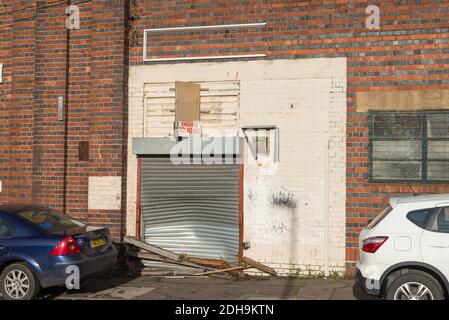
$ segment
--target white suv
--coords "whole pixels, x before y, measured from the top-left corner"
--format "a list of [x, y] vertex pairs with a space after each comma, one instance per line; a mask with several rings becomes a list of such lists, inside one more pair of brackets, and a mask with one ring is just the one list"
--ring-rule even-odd
[[436, 300], [448, 298], [449, 291], [449, 194], [440, 194], [390, 199], [389, 204], [360, 234], [360, 260], [357, 265], [358, 284], [366, 293], [383, 297], [394, 300]]

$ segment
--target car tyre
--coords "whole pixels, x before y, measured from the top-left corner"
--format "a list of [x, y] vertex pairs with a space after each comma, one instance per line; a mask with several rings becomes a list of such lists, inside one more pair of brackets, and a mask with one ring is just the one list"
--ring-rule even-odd
[[9, 300], [30, 300], [36, 297], [40, 290], [40, 284], [37, 278], [33, 272], [27, 264], [23, 263], [15, 263], [10, 265], [5, 268], [0, 276], [0, 290], [2, 294], [4, 299]]
[[442, 286], [440, 284], [431, 274], [417, 270], [409, 270], [405, 273], [403, 272], [393, 280], [386, 290], [386, 300], [442, 300], [445, 298]]

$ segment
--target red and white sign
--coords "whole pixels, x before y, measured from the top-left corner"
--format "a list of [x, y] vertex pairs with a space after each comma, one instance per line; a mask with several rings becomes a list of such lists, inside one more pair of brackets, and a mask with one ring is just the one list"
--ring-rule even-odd
[[179, 137], [189, 137], [195, 135], [201, 135], [202, 131], [202, 126], [200, 121], [179, 121], [176, 126], [176, 135]]

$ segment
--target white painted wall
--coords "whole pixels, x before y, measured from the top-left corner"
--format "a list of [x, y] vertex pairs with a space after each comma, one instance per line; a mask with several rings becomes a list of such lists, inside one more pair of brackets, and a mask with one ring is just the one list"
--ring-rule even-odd
[[121, 210], [121, 181], [122, 181], [120, 176], [90, 176], [88, 179], [88, 206], [89, 210]]
[[[245, 165], [244, 230], [244, 239], [252, 244], [245, 255], [274, 267], [282, 274], [324, 271], [325, 261], [326, 213], [329, 221], [328, 238], [330, 271], [343, 271], [345, 262], [345, 178], [346, 146], [345, 136], [346, 114], [346, 58], [326, 59], [311, 59], [255, 61], [176, 64], [165, 64], [130, 67], [129, 87], [130, 91], [129, 114], [128, 191], [127, 233], [133, 235], [135, 231], [136, 193], [136, 156], [131, 153], [132, 137], [144, 137], [144, 83], [183, 81], [240, 81], [240, 102], [239, 119], [240, 127], [250, 125], [277, 125], [280, 129], [280, 161], [271, 173], [261, 166]], [[278, 193], [291, 194], [292, 202], [290, 207], [272, 205], [271, 196]], [[326, 187], [329, 195], [327, 209], [325, 203]], [[328, 169], [328, 178], [326, 181], [326, 162]], [[329, 155], [327, 163], [325, 154]]]

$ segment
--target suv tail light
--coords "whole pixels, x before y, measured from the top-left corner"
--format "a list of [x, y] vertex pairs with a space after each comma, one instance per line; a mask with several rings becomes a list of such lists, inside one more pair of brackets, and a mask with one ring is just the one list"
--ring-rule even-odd
[[362, 241], [362, 251], [369, 253], [375, 253], [388, 239], [388, 237], [384, 236], [380, 236], [378, 237], [374, 237], [368, 238]]
[[50, 253], [51, 256], [60, 256], [77, 254], [81, 252], [79, 247], [78, 245], [72, 236], [66, 236], [63, 240], [56, 245]]

